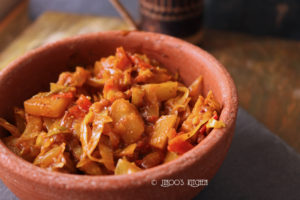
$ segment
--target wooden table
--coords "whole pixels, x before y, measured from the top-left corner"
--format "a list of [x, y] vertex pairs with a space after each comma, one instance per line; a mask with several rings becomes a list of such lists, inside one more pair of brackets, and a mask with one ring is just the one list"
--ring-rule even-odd
[[273, 38], [269, 37], [256, 37], [243, 34], [215, 31], [208, 31], [204, 39], [203, 48], [213, 54], [228, 70], [232, 76], [237, 86], [240, 105], [257, 119], [268, 127], [273, 132], [282, 138], [300, 153], [300, 42]]
[[[256, 37], [248, 35], [236, 33], [207, 30], [201, 46], [212, 54], [221, 61], [231, 74], [237, 86], [240, 100], [240, 105], [244, 108], [272, 131], [283, 139], [300, 153], [300, 53], [300, 42], [279, 39], [267, 37]], [[127, 25], [121, 20], [114, 18], [83, 16], [59, 13], [47, 12], [31, 25], [20, 35], [8, 45], [0, 43], [0, 49], [6, 47], [0, 55], [0, 69], [4, 68], [8, 63], [32, 49], [56, 40], [71, 36], [85, 33], [109, 30], [128, 29]], [[0, 30], [0, 35], [10, 35], [9, 31], [4, 32]], [[25, 24], [30, 24], [27, 20]]]

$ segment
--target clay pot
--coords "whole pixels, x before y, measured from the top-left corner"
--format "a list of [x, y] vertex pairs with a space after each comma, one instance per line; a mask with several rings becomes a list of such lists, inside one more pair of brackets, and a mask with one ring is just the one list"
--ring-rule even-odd
[[[238, 106], [236, 89], [230, 76], [223, 66], [209, 54], [198, 47], [178, 39], [160, 34], [143, 32], [128, 32], [117, 31], [90, 34], [64, 40], [44, 46], [29, 53], [11, 64], [0, 72], [0, 116], [10, 120], [12, 119], [13, 106], [21, 106], [23, 101], [41, 90], [48, 90], [50, 81], [56, 81], [60, 72], [73, 69], [77, 65], [85, 66], [94, 63], [97, 59], [114, 53], [116, 47], [123, 46], [127, 51], [143, 53], [156, 60], [173, 72], [179, 72], [185, 83], [189, 84], [201, 73], [204, 77], [204, 93], [211, 89], [223, 107], [220, 118], [226, 124], [226, 128], [213, 130], [202, 142], [179, 158], [168, 163], [130, 175], [115, 175], [101, 176], [75, 175], [51, 172], [35, 166], [12, 153], [4, 144], [0, 141], [0, 176], [3, 182], [21, 199], [54, 199], [58, 200], [77, 199], [107, 199], [188, 199], [193, 197], [201, 191], [204, 186], [192, 187], [188, 185], [188, 179], [211, 179], [217, 171], [223, 161], [231, 143], [236, 119]], [[162, 179], [178, 179], [185, 185], [165, 187], [161, 186]]]

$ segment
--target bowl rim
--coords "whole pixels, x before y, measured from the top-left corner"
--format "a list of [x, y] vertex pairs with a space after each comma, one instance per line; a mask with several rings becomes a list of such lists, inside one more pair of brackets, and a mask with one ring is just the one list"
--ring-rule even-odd
[[56, 188], [81, 189], [88, 190], [100, 189], [111, 190], [123, 189], [128, 188], [129, 183], [133, 187], [137, 187], [142, 184], [150, 184], [152, 180], [158, 180], [162, 178], [184, 169], [191, 165], [202, 157], [208, 152], [216, 146], [218, 142], [224, 137], [229, 137], [230, 130], [234, 127], [238, 108], [238, 100], [236, 88], [232, 79], [224, 66], [211, 55], [203, 49], [180, 39], [162, 34], [149, 32], [137, 31], [107, 31], [103, 32], [91, 33], [68, 38], [44, 45], [27, 53], [11, 63], [0, 71], [0, 80], [9, 74], [12, 69], [17, 68], [30, 57], [38, 55], [50, 49], [65, 45], [83, 39], [90, 39], [100, 37], [108, 34], [116, 36], [125, 36], [128, 34], [132, 34], [138, 37], [146, 37], [154, 40], [158, 38], [168, 40], [186, 47], [191, 50], [193, 54], [199, 55], [205, 64], [213, 65], [215, 71], [222, 77], [225, 83], [222, 90], [227, 91], [228, 94], [222, 94], [224, 99], [228, 102], [223, 108], [219, 119], [225, 122], [226, 127], [221, 129], [213, 129], [211, 133], [201, 142], [201, 145], [197, 145], [192, 149], [171, 162], [165, 163], [152, 168], [128, 175], [102, 175], [96, 176], [71, 174], [48, 171], [39, 167], [35, 166], [31, 163], [24, 160], [8, 149], [4, 143], [0, 139], [0, 166], [4, 167], [7, 172], [12, 173], [18, 177], [22, 177], [31, 182], [36, 182]]

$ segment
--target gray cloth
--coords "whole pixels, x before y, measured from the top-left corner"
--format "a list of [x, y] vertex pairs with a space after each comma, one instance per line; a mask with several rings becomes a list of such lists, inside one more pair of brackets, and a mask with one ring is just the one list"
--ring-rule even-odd
[[[296, 200], [300, 199], [300, 155], [296, 153], [293, 149], [259, 123], [244, 110], [240, 109], [238, 115], [235, 134], [228, 154], [223, 164], [217, 174], [208, 184], [207, 188], [198, 195], [195, 199], [206, 199], [210, 200], [219, 199], [232, 200], [241, 199], [245, 200], [249, 199]], [[17, 199], [0, 181], [0, 200], [13, 200]]]
[[205, 190], [198, 195], [196, 199], [207, 199], [211, 200], [220, 199], [241, 199], [245, 200], [247, 199], [298, 200], [300, 199], [300, 155], [278, 137], [269, 131], [252, 117], [244, 110], [240, 108], [238, 115], [235, 134], [228, 154], [221, 168]]

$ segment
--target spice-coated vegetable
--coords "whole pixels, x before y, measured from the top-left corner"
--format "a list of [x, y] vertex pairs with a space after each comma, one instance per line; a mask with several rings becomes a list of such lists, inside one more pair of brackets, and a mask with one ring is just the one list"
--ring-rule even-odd
[[78, 66], [74, 72], [65, 72], [61, 73], [56, 83], [51, 83], [49, 92], [39, 93], [24, 102], [24, 108], [14, 108], [15, 126], [0, 117], [0, 126], [7, 130], [11, 135], [2, 139], [4, 143], [15, 153], [35, 165], [48, 170], [69, 173], [96, 175], [114, 174], [119, 175], [133, 173], [172, 161], [188, 151], [201, 142], [210, 132], [214, 128], [222, 128], [226, 125], [218, 119], [221, 113], [221, 106], [214, 98], [213, 94], [210, 90], [206, 96], [202, 96], [202, 82], [205, 77], [200, 76], [188, 88], [178, 81], [178, 76], [173, 76], [164, 68], [160, 67], [158, 63], [145, 55], [128, 53], [120, 46], [115, 54], [99, 60], [91, 67], [85, 68]]

